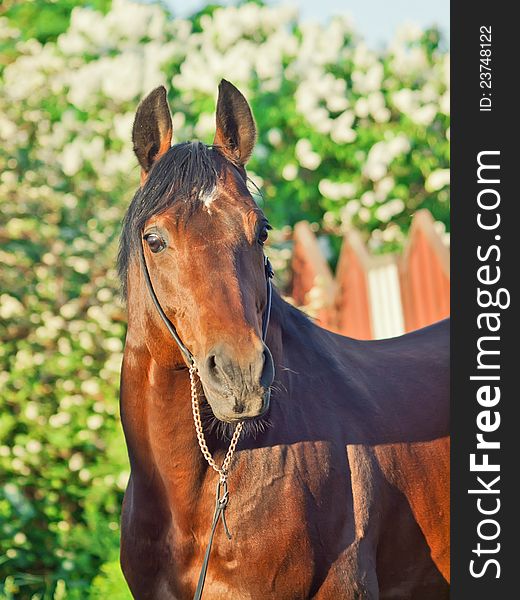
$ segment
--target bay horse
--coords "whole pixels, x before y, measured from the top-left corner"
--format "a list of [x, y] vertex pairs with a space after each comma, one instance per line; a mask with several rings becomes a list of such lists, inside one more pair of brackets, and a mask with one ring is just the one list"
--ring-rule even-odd
[[[394, 339], [361, 342], [322, 329], [272, 289], [263, 247], [268, 235], [268, 221], [248, 190], [245, 166], [255, 145], [256, 127], [247, 99], [225, 79], [219, 85], [214, 142], [210, 147], [197, 141], [172, 144], [172, 123], [164, 87], [156, 89], [138, 106], [133, 129], [134, 150], [141, 168], [141, 182], [123, 223], [118, 265], [128, 309], [128, 326], [121, 377], [121, 416], [132, 469], [122, 508], [121, 567], [135, 599], [193, 599], [210, 537], [214, 536], [203, 592], [203, 599], [343, 600], [366, 599], [424, 600], [449, 598], [449, 321], [444, 321]], [[219, 466], [228, 454], [226, 507], [214, 502], [219, 475], [208, 463], [208, 456]], [[193, 423], [194, 397], [198, 399], [203, 441]], [[218, 522], [224, 511], [231, 540]], [[229, 458], [229, 438], [236, 444], [235, 455]]]

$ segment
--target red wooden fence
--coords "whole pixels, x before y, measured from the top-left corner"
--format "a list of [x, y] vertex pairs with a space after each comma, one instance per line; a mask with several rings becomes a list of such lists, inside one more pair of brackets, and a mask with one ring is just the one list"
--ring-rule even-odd
[[400, 266], [400, 275], [403, 305], [406, 331], [416, 329], [446, 317], [450, 314], [450, 262], [449, 251], [434, 228], [434, 221], [428, 210], [421, 210], [416, 213], [411, 226], [409, 242], [404, 251]]
[[335, 277], [332, 273], [309, 224], [305, 222], [298, 223], [294, 229], [294, 247], [292, 263], [292, 282], [291, 295], [296, 304], [309, 310], [321, 325], [330, 329], [358, 339], [366, 339], [390, 337], [425, 326], [449, 315], [450, 276], [449, 265], [449, 250], [436, 230], [432, 216], [427, 210], [420, 210], [414, 216], [408, 241], [401, 255], [390, 254], [375, 256], [369, 252], [357, 231], [351, 230], [345, 234]]
[[329, 328], [334, 328], [336, 319], [334, 303], [336, 284], [330, 267], [319, 246], [316, 236], [307, 222], [300, 222], [295, 225], [293, 233], [293, 253], [291, 266], [292, 272], [291, 297], [298, 306], [305, 307], [320, 323]]

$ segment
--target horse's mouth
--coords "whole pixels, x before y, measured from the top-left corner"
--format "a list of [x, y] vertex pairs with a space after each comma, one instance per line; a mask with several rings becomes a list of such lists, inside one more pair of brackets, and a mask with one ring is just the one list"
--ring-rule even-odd
[[251, 435], [256, 438], [258, 434], [265, 430], [272, 425], [268, 417], [270, 409], [270, 401], [271, 391], [270, 388], [262, 393], [262, 407], [253, 413], [244, 411], [241, 412], [232, 410], [220, 411], [217, 403], [211, 404], [205, 392], [201, 407], [201, 414], [204, 424], [210, 431], [214, 431], [220, 437], [224, 439], [230, 439], [237, 424], [243, 422], [243, 435], [247, 437]]
[[234, 407], [232, 409], [223, 411], [206, 398], [209, 406], [215, 418], [223, 422], [233, 424], [240, 422], [245, 422], [252, 421], [256, 419], [261, 419], [269, 411], [270, 405], [270, 388], [261, 395], [261, 406], [258, 408], [248, 408], [242, 403], [235, 401]]

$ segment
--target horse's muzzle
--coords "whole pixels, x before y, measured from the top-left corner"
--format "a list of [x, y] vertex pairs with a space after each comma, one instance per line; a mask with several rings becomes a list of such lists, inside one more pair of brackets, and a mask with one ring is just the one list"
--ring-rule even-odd
[[256, 418], [266, 413], [270, 404], [270, 388], [273, 382], [275, 373], [273, 357], [267, 346], [262, 342], [261, 351], [256, 353], [247, 360], [242, 357], [231, 356], [228, 346], [220, 345], [214, 347], [199, 367], [199, 371], [206, 398], [216, 418], [228, 422], [233, 422]]

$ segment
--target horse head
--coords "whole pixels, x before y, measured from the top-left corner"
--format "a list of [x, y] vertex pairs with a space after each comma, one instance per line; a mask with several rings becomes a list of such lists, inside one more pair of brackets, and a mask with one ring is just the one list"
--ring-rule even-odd
[[[254, 119], [246, 99], [232, 84], [224, 80], [220, 83], [216, 113], [216, 132], [211, 147], [197, 141], [172, 144], [172, 122], [165, 89], [161, 86], [149, 94], [138, 107], [133, 128], [134, 151], [141, 167], [141, 184], [132, 201], [124, 223], [119, 256], [119, 268], [128, 302], [129, 326], [137, 329], [151, 356], [158, 364], [176, 369], [188, 366], [185, 357], [161, 321], [160, 310], [166, 315], [196, 365], [206, 398], [215, 417], [221, 421], [232, 423], [261, 416], [267, 411], [274, 372], [273, 359], [262, 337], [262, 322], [269, 300], [263, 249], [270, 225], [248, 190], [245, 166], [252, 153], [256, 136]], [[147, 275], [157, 301], [155, 305], [145, 286]]]

